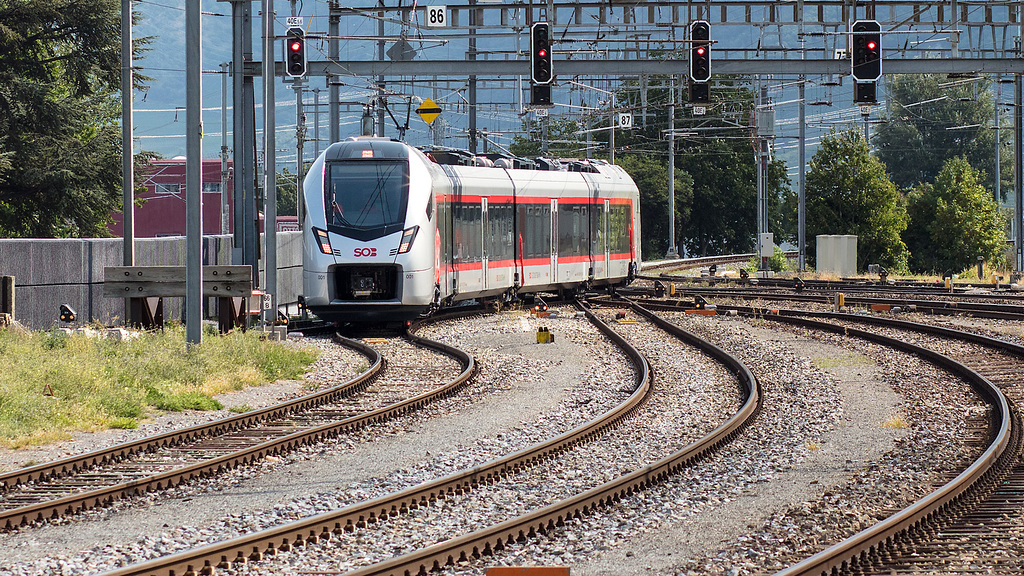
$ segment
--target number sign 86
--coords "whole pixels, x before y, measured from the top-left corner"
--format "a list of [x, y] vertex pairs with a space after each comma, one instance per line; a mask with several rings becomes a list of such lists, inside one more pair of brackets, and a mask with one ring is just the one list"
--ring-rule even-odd
[[446, 6], [441, 5], [439, 6], [429, 6], [425, 8], [426, 12], [426, 27], [447, 27], [446, 14]]

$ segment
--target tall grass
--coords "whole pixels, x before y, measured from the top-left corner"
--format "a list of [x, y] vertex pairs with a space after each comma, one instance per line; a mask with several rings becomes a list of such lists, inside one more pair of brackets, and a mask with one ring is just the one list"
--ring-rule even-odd
[[284, 378], [299, 378], [316, 357], [315, 350], [299, 350], [262, 339], [257, 332], [235, 332], [225, 336], [207, 336], [199, 346], [186, 346], [183, 326], [171, 326], [161, 332], [143, 334], [137, 339], [121, 341], [65, 335], [61, 332], [37, 332], [27, 335], [0, 328], [0, 444], [13, 448], [68, 439], [72, 431], [92, 431], [111, 427], [128, 428], [136, 426], [139, 420], [162, 411], [190, 409], [205, 410], [222, 408], [213, 395]]

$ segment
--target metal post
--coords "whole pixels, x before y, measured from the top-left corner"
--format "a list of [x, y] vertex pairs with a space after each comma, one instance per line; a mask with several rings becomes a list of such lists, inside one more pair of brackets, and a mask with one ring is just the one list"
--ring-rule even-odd
[[[297, 153], [296, 164], [296, 209], [297, 225], [302, 229], [304, 215], [303, 210], [302, 194], [304, 174], [304, 144], [306, 137], [305, 114], [303, 108], [303, 90], [305, 82], [303, 78], [294, 78], [293, 84], [296, 100], [296, 149]], [[291, 16], [298, 16], [297, 11], [296, 0], [290, 0]]]
[[[432, 143], [437, 146], [443, 145], [444, 126], [442, 117], [437, 117], [434, 122], [429, 125], [432, 137]], [[439, 94], [437, 78], [435, 74], [432, 78], [433, 78], [431, 99], [437, 102], [439, 99]]]
[[[264, 127], [264, 234], [265, 250], [264, 254], [265, 292], [270, 295], [272, 302], [276, 300], [277, 290], [277, 263], [276, 240], [277, 223], [276, 142], [275, 88], [276, 84], [274, 47], [276, 43], [274, 33], [274, 0], [263, 0], [263, 31], [264, 40], [263, 49]], [[272, 322], [277, 318], [273, 304], [264, 316], [266, 322]]]
[[[477, 78], [474, 74], [469, 76], [468, 97], [469, 101], [468, 108], [468, 128], [469, 132], [468, 145], [469, 150], [472, 154], [476, 154], [477, 148]], [[469, 0], [469, 35], [467, 56], [467, 60], [471, 61], [476, 60], [477, 47], [476, 44], [476, 35], [477, 13], [476, 0]], [[545, 139], [545, 149], [546, 147], [546, 137]]]
[[296, 185], [296, 213], [298, 225], [301, 227], [303, 219], [301, 195], [302, 193], [302, 184], [304, 177], [304, 163], [303, 159], [304, 155], [305, 129], [305, 114], [303, 110], [302, 93], [302, 84], [297, 78], [294, 87], [296, 98], [296, 150], [297, 154], [296, 163], [296, 173], [295, 177]]
[[314, 96], [314, 132], [313, 136], [314, 148], [314, 160], [319, 156], [320, 150], [320, 141], [319, 137], [320, 123], [320, 109], [319, 96], [320, 88], [316, 88], [313, 90]]
[[[377, 119], [377, 127], [375, 135], [383, 137], [385, 134], [385, 105], [386, 101], [385, 86], [385, 77], [380, 75], [377, 82], [378, 96]], [[385, 62], [385, 39], [384, 41], [386, 13], [382, 10], [379, 12], [378, 27], [378, 37], [382, 38], [378, 42], [378, 61]], [[380, 5], [383, 6], [383, 1]]]
[[233, 53], [231, 66], [233, 99], [232, 119], [233, 133], [232, 137], [233, 155], [233, 240], [232, 263], [239, 265], [249, 265], [252, 272], [252, 286], [259, 286], [258, 246], [255, 147], [255, 89], [253, 76], [245, 73], [246, 64], [253, 61], [252, 34], [252, 10], [250, 0], [232, 0], [232, 19]]
[[[798, 161], [799, 165], [798, 180], [798, 271], [803, 272], [806, 267], [806, 207], [805, 184], [806, 160], [806, 104], [805, 97], [806, 75], [800, 75], [799, 80], [799, 118], [798, 141]], [[806, 42], [804, 34], [804, 9], [803, 0], [797, 0], [797, 9], [800, 17], [799, 36], [802, 48], [806, 48]], [[802, 49], [801, 54], [801, 59], [806, 59], [806, 49]]]
[[1000, 160], [1001, 152], [1000, 129], [1000, 111], [999, 104], [1001, 97], [1001, 75], [996, 76], [995, 86], [996, 90], [994, 101], [994, 134], [995, 138], [994, 191], [994, 199], [997, 205], [1000, 205], [1001, 193], [1001, 164]]
[[806, 229], [806, 207], [805, 184], [806, 160], [806, 127], [805, 104], [805, 92], [806, 76], [801, 76], [799, 87], [799, 118], [798, 151], [799, 174], [798, 179], [798, 271], [804, 272], [806, 264]]
[[201, 139], [202, 123], [201, 13], [200, 0], [186, 0], [186, 295], [185, 299], [186, 331], [186, 340], [189, 345], [201, 344], [203, 307], [202, 298], [202, 153]]
[[1020, 275], [1024, 270], [1024, 229], [1022, 229], [1022, 202], [1024, 202], [1024, 140], [1024, 115], [1022, 115], [1022, 106], [1024, 106], [1024, 98], [1022, 98], [1022, 74], [1015, 74], [1014, 79], [1014, 149], [1015, 177], [1014, 188], [1015, 204], [1013, 225], [1014, 229], [1015, 255], [1015, 272]]
[[227, 161], [229, 153], [227, 143], [227, 82], [229, 63], [221, 63], [222, 108], [221, 125], [221, 194], [221, 234], [230, 234], [230, 222]]
[[674, 126], [675, 104], [675, 89], [673, 80], [671, 91], [672, 96], [668, 108], [668, 210], [669, 222], [668, 249], [666, 254], [666, 258], [678, 258], [678, 251], [676, 246], [675, 229], [675, 197], [674, 174], [675, 169], [674, 146]]
[[759, 119], [767, 100], [767, 88], [763, 85], [759, 91], [755, 113], [755, 138], [754, 143], [756, 154], [755, 160], [756, 164], [756, 203], [757, 251], [760, 257], [761, 251], [761, 235], [767, 231], [763, 216], [765, 212], [765, 192], [766, 184], [764, 180], [764, 173], [762, 168], [764, 139], [758, 130], [761, 124]]
[[611, 110], [610, 119], [609, 142], [609, 162], [614, 165], [615, 161], [615, 133], [617, 113], [616, 95], [612, 91], [611, 98]]
[[549, 145], [548, 133], [549, 123], [548, 125], [549, 115], [544, 115], [541, 119], [541, 156], [547, 157], [549, 153]]
[[[123, 266], [134, 266], [134, 169], [133, 156], [134, 152], [133, 139], [133, 80], [132, 65], [133, 61], [132, 46], [132, 13], [130, 0], [121, 0], [121, 55], [122, 59], [121, 80], [122, 108], [122, 171], [123, 205], [122, 228]], [[125, 325], [130, 321], [130, 300], [125, 298]]]
[[[340, 140], [340, 114], [339, 110], [340, 104], [339, 86], [332, 80], [332, 76], [328, 75], [326, 79], [329, 93], [329, 140], [328, 145]], [[339, 6], [337, 1], [332, 0], [329, 4], [329, 26], [328, 57], [330, 61], [335, 62], [339, 59], [339, 45], [340, 21]]]

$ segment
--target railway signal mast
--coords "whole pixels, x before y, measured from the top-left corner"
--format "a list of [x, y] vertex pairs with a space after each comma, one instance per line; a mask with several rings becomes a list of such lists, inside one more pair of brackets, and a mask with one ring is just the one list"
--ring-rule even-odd
[[876, 20], [861, 20], [854, 23], [852, 28], [853, 36], [852, 42], [853, 48], [851, 55], [852, 74], [854, 79], [854, 103], [876, 103], [876, 84], [882, 73], [882, 59], [880, 25]]

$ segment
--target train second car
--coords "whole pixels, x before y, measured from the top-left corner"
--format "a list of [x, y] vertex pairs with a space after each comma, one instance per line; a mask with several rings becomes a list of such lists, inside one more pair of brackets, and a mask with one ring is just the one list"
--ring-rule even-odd
[[639, 271], [639, 195], [635, 184], [621, 168], [601, 161], [574, 161], [563, 170], [514, 168], [511, 160], [468, 159], [481, 165], [446, 164], [466, 157], [441, 151], [427, 152], [390, 139], [361, 137], [330, 145], [312, 165], [304, 182], [304, 296], [309, 310], [324, 320], [340, 322], [370, 322], [412, 319], [435, 307], [470, 299], [515, 297], [518, 293], [572, 289], [582, 286], [625, 284]]

